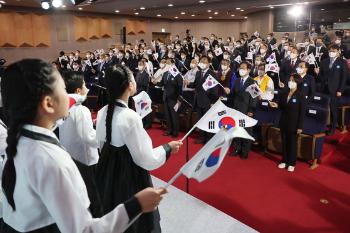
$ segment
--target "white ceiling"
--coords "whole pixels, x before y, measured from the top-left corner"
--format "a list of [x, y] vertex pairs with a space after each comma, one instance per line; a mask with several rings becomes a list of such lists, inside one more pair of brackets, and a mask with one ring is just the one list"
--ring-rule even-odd
[[[276, 9], [290, 6], [290, 4], [300, 3], [308, 7], [313, 7], [320, 6], [324, 4], [348, 2], [348, 0], [308, 0], [306, 5], [304, 0], [300, 1], [296, 0], [238, 0], [206, 0], [205, 3], [199, 3], [199, 0], [99, 0], [89, 5], [85, 3], [78, 6], [73, 6], [69, 0], [62, 0], [66, 8], [54, 9], [56, 11], [72, 10], [79, 11], [79, 7], [81, 7], [83, 12], [89, 12], [110, 14], [129, 15], [140, 17], [145, 17], [169, 19], [175, 20], [188, 19], [192, 20], [197, 19], [209, 19], [211, 16], [213, 20], [218, 19], [242, 19], [249, 14], [259, 11], [269, 9], [273, 7]], [[40, 0], [5, 0], [6, 2], [4, 9], [8, 6], [41, 8]], [[145, 9], [141, 11], [140, 7], [145, 7]], [[171, 7], [167, 4], [174, 4]], [[114, 12], [118, 9], [118, 13]], [[138, 15], [134, 15], [137, 11]], [[181, 14], [182, 11], [186, 14]], [[235, 8], [241, 8], [239, 10]]]

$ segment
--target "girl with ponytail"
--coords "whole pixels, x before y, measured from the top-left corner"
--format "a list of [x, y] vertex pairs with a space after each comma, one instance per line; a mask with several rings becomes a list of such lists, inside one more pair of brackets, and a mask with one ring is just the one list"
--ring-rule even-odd
[[1, 84], [1, 91], [8, 131], [5, 165], [3, 169], [2, 182], [3, 195], [2, 202], [3, 226], [0, 226], [0, 233], [30, 232], [35, 233], [55, 233], [59, 232], [68, 233], [78, 233], [123, 232], [129, 221], [142, 212], [150, 212], [160, 203], [161, 195], [167, 191], [163, 189], [150, 189], [143, 190], [126, 200], [101, 218], [94, 219], [88, 209], [90, 203], [84, 182], [75, 164], [69, 155], [60, 144], [52, 130], [57, 120], [68, 116], [69, 101], [64, 82], [58, 71], [49, 64], [37, 59], [25, 59], [10, 65], [5, 71]]
[[[106, 71], [106, 83], [108, 98], [108, 105], [103, 108], [99, 111], [97, 116], [96, 135], [100, 145], [101, 151], [101, 155], [97, 167], [97, 181], [103, 206], [104, 213], [108, 212], [129, 198], [142, 189], [152, 186], [151, 179], [149, 171], [158, 168], [163, 165], [169, 157], [171, 152], [177, 152], [182, 144], [180, 141], [173, 141], [153, 149], [152, 141], [143, 126], [141, 117], [134, 111], [128, 108], [128, 104], [129, 97], [135, 94], [137, 89], [136, 83], [131, 71], [123, 65], [112, 65]], [[126, 233], [141, 233], [160, 232], [159, 218], [159, 213], [155, 210], [153, 213], [145, 214], [140, 217], [129, 229]]]

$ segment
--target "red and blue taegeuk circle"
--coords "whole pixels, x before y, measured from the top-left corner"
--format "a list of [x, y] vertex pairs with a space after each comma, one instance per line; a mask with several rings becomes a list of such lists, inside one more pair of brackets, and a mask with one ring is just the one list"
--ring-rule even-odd
[[223, 128], [224, 127], [228, 129], [232, 128], [236, 126], [236, 122], [235, 121], [232, 117], [226, 116], [222, 118], [221, 118], [218, 124], [219, 124], [219, 128]]
[[218, 162], [220, 158], [221, 147], [217, 149], [211, 153], [207, 160], [205, 164], [207, 167], [211, 167], [215, 166]]

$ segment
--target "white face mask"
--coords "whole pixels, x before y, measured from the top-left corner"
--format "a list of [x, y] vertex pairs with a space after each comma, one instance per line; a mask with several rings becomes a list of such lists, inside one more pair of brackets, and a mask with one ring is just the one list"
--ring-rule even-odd
[[223, 71], [227, 70], [228, 66], [224, 65], [221, 65], [222, 70], [225, 70]]
[[336, 44], [340, 44], [341, 42], [342, 41], [338, 39], [336, 40], [335, 41]]
[[307, 41], [308, 42], [304, 42], [304, 45], [307, 46], [311, 43]]
[[247, 71], [243, 69], [239, 69], [239, 73], [241, 77], [242, 77], [246, 76], [247, 72]]
[[272, 37], [267, 37], [267, 40], [270, 40], [271, 38]]
[[285, 49], [283, 50], [288, 50], [289, 47], [287, 46], [282, 47]]
[[257, 47], [261, 46], [260, 45], [260, 42], [256, 42], [255, 45]]
[[165, 66], [165, 64], [164, 63], [160, 63], [160, 68], [164, 68]]
[[266, 52], [266, 49], [260, 49], [260, 53], [263, 54], [267, 53]]
[[289, 81], [288, 84], [289, 89], [295, 89], [297, 86], [296, 82], [292, 81]]
[[257, 65], [261, 64], [261, 61], [259, 60], [254, 63]]
[[333, 58], [336, 57], [337, 53], [335, 52], [329, 52], [329, 57]]
[[297, 67], [296, 70], [299, 75], [303, 74], [304, 70], [304, 68], [301, 68]]
[[193, 69], [197, 66], [196, 65], [195, 63], [191, 63], [190, 66], [191, 69]]
[[207, 67], [207, 65], [203, 63], [199, 63], [198, 67], [199, 66], [202, 70], [205, 70]]
[[290, 55], [291, 59], [293, 59], [297, 58], [298, 55], [294, 53], [291, 53]]

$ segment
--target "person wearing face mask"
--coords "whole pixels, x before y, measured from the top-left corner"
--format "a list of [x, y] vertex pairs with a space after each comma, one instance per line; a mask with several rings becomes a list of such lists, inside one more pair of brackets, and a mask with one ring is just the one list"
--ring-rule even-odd
[[90, 110], [81, 104], [86, 100], [89, 91], [86, 87], [83, 74], [79, 72], [71, 71], [63, 73], [63, 77], [65, 82], [67, 92], [71, 99], [70, 104], [69, 115], [59, 127], [59, 136], [61, 144], [72, 157], [78, 168], [87, 188], [89, 198], [91, 202], [90, 207], [91, 214], [95, 217], [98, 217], [102, 215], [102, 206], [99, 194], [98, 195], [97, 186], [94, 177], [95, 177], [94, 170], [99, 159], [98, 150], [98, 143], [96, 137], [96, 132], [94, 128]]
[[74, 53], [72, 52], [70, 53], [68, 59], [69, 57], [68, 68], [72, 70], [73, 68], [74, 57]]
[[213, 49], [217, 44], [218, 46], [218, 41], [216, 35], [215, 34], [211, 34], [209, 40], [210, 45]]
[[75, 52], [74, 61], [80, 61], [81, 64], [80, 50], [76, 50]]
[[169, 65], [167, 65], [167, 61], [166, 59], [162, 59], [160, 62], [159, 67], [160, 67], [156, 72], [151, 79], [151, 81], [154, 85], [155, 84], [161, 81], [164, 73], [169, 70]]
[[74, 61], [72, 65], [72, 70], [78, 72], [82, 72], [80, 65], [81, 64], [77, 61]]
[[284, 55], [284, 53], [283, 53], [285, 49], [284, 47], [287, 42], [288, 44], [289, 46], [289, 44], [288, 40], [284, 37], [282, 37], [281, 40], [281, 42], [278, 46], [278, 50], [281, 55]]
[[309, 64], [303, 61], [299, 63], [297, 69], [296, 67], [297, 74], [299, 74], [302, 79], [302, 83], [300, 87], [299, 87], [306, 98], [308, 103], [312, 99], [315, 93], [315, 78], [312, 76], [308, 74], [309, 66]]
[[219, 69], [220, 65], [220, 63], [216, 56], [215, 55], [213, 51], [209, 50], [207, 54], [207, 55], [209, 58], [211, 62], [210, 63], [209, 68], [213, 70], [215, 72]]
[[266, 60], [269, 56], [270, 55], [268, 51], [268, 46], [266, 44], [262, 43], [260, 46], [260, 48], [258, 52], [256, 53], [261, 56], [262, 60], [262, 61], [266, 61]]
[[299, 57], [299, 52], [296, 47], [291, 47], [290, 50], [291, 51], [290, 56], [282, 60], [281, 63], [280, 74], [279, 72], [280, 81], [286, 84], [288, 82], [289, 78], [292, 73], [296, 73], [296, 69], [301, 61]]
[[[256, 107], [257, 98], [253, 98], [246, 90], [249, 86], [255, 83], [255, 82], [249, 75], [252, 68], [250, 63], [244, 61], [240, 64], [239, 71], [239, 76], [235, 80], [234, 86], [230, 93], [228, 97], [228, 105], [233, 108], [253, 118]], [[241, 159], [247, 159], [251, 146], [251, 141], [244, 139], [234, 139], [233, 143], [235, 147], [235, 149], [231, 156], [241, 155], [240, 156]], [[245, 128], [248, 133], [252, 135], [252, 128]]]
[[190, 60], [188, 59], [187, 58], [186, 52], [185, 51], [181, 51], [180, 54], [181, 58], [179, 59], [175, 59], [176, 61], [176, 65], [177, 69], [181, 72], [182, 75], [186, 74], [189, 71], [190, 67]]
[[277, 42], [276, 38], [274, 38], [274, 34], [272, 32], [268, 34], [267, 35], [266, 41], [269, 47], [271, 47], [271, 46], [276, 44]]
[[258, 76], [258, 66], [264, 62], [263, 57], [262, 59], [261, 55], [256, 55], [255, 58], [254, 66], [253, 67], [250, 74], [251, 77], [255, 77]]
[[321, 61], [327, 58], [328, 58], [328, 51], [324, 44], [322, 39], [321, 38], [317, 38], [316, 40], [315, 55], [316, 61], [319, 67]]
[[347, 59], [349, 59], [348, 53], [348, 49], [346, 45], [344, 44], [343, 43], [343, 38], [341, 36], [337, 36], [334, 42], [334, 44], [338, 46], [340, 48], [341, 52], [342, 55]]
[[[137, 88], [137, 93], [135, 94], [138, 94], [143, 91], [144, 91], [147, 93], [149, 93], [149, 89], [150, 77], [146, 69], [147, 69], [147, 61], [143, 59], [138, 62], [138, 71], [135, 80], [136, 80]], [[143, 121], [144, 128], [147, 129], [151, 128], [152, 124], [152, 119], [150, 114], [146, 116], [145, 116], [142, 121]]]
[[262, 92], [262, 94], [263, 95], [259, 96], [259, 100], [266, 100], [271, 101], [274, 97], [274, 83], [272, 79], [265, 73], [265, 63], [263, 62], [257, 66], [257, 73], [258, 75], [254, 79], [259, 86], [259, 87]]
[[333, 135], [338, 122], [338, 115], [337, 106], [338, 100], [342, 95], [345, 88], [346, 82], [349, 77], [349, 72], [346, 60], [341, 57], [341, 52], [340, 48], [336, 45], [332, 45], [329, 50], [329, 58], [322, 60], [319, 68], [315, 68], [315, 73], [319, 75], [317, 77], [321, 84], [321, 89], [323, 93], [329, 95], [330, 99], [330, 103], [331, 123], [329, 130], [327, 132], [328, 135]]
[[[198, 63], [196, 59], [192, 59], [191, 63], [190, 64], [190, 69], [184, 76], [184, 80], [186, 80], [190, 83], [193, 83], [195, 80], [196, 73], [198, 72]], [[193, 103], [194, 99], [194, 88], [188, 88], [185, 84], [185, 82], [184, 81], [183, 96], [189, 103]]]
[[[217, 101], [219, 97], [218, 88], [220, 87], [216, 86], [206, 91], [203, 88], [203, 84], [209, 75], [216, 79], [216, 73], [209, 68], [210, 60], [207, 56], [202, 56], [198, 65], [200, 69], [196, 74], [194, 82], [191, 83], [187, 80], [185, 80], [185, 85], [189, 88], [195, 88], [194, 108], [195, 108], [200, 118], [210, 109], [211, 105]], [[201, 130], [200, 136], [195, 143], [198, 144], [202, 144], [209, 140], [210, 136], [211, 135]]]
[[309, 41], [311, 41], [309, 37], [308, 37], [304, 39], [304, 47], [303, 51], [304, 51], [306, 55], [308, 55], [312, 53], [314, 55], [316, 55], [316, 49], [314, 45]]
[[220, 88], [219, 91], [219, 96], [223, 97], [229, 95], [230, 93], [230, 85], [231, 79], [233, 75], [233, 71], [230, 68], [230, 61], [225, 59], [224, 58], [221, 62], [221, 66], [218, 72], [217, 77], [217, 78], [219, 82], [224, 88], [225, 89]]
[[280, 96], [278, 103], [274, 102], [269, 102], [270, 106], [274, 108], [278, 108], [281, 110], [281, 114], [279, 122], [279, 126], [281, 134], [282, 148], [283, 157], [281, 162], [278, 166], [278, 168], [283, 169], [287, 167], [289, 172], [293, 172], [295, 168], [296, 163], [297, 151], [297, 135], [301, 133], [303, 128], [303, 122], [305, 113], [306, 103], [305, 97], [302, 92], [300, 88], [303, 81], [301, 77], [297, 74], [292, 74], [289, 79], [287, 88], [283, 83], [282, 85], [284, 88]]

